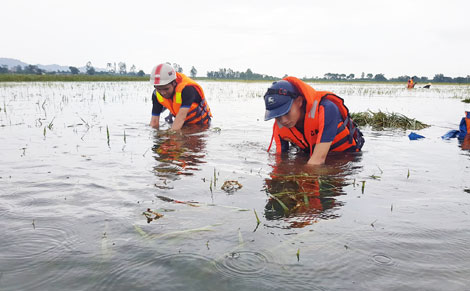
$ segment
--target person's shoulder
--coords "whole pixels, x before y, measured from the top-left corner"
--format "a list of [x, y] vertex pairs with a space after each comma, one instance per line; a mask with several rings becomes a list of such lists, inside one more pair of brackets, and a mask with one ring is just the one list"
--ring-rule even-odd
[[187, 95], [185, 94], [192, 95], [198, 94], [196, 88], [193, 87], [195, 86], [185, 86], [181, 92], [181, 94]]
[[327, 118], [336, 119], [342, 118], [338, 107], [333, 101], [325, 99], [324, 99], [320, 101], [320, 106], [323, 107], [324, 113]]
[[183, 97], [194, 97], [196, 98], [201, 96], [194, 86], [188, 85], [190, 86], [185, 86], [181, 92]]
[[188, 85], [184, 87], [182, 91], [182, 93], [186, 93], [186, 92], [190, 93], [193, 92], [197, 92], [196, 88], [194, 86]]
[[320, 106], [322, 106], [326, 109], [329, 108], [334, 109], [334, 108], [338, 109], [337, 105], [332, 101], [325, 98], [324, 98], [319, 102]]

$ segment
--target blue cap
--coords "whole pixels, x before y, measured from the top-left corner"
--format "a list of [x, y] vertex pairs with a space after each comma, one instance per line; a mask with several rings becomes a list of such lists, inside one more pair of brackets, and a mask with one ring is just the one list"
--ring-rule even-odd
[[281, 80], [273, 83], [266, 93], [264, 97], [266, 110], [265, 115], [265, 121], [278, 117], [282, 116], [286, 114], [290, 111], [294, 99], [300, 95], [297, 90], [292, 84], [285, 80]]

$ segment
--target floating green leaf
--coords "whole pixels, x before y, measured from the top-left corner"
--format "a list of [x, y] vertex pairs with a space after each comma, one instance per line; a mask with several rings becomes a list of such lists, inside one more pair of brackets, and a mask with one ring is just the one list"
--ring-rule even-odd
[[255, 209], [254, 208], [254, 213], [257, 221], [257, 225], [261, 224], [260, 223], [260, 220]]
[[107, 143], [109, 147], [110, 144], [110, 135], [108, 126], [106, 127], [107, 133]]

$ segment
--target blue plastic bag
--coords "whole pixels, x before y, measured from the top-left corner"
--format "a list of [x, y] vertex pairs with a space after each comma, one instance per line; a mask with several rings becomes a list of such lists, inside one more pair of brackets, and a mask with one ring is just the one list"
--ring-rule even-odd
[[422, 138], [426, 138], [424, 136], [417, 134], [413, 132], [411, 132], [408, 136], [410, 140], [417, 140]]
[[449, 139], [457, 137], [460, 133], [460, 131], [458, 130], [450, 130], [450, 131], [443, 135], [441, 138], [445, 140], [449, 140]]

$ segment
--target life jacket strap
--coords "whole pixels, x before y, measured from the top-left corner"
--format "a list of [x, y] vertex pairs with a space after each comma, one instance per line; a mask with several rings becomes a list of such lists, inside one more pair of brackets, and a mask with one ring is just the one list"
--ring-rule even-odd
[[271, 148], [274, 138], [275, 134], [275, 129], [276, 123], [274, 123], [273, 127], [273, 131], [269, 147], [268, 146], [267, 152], [269, 152]]

